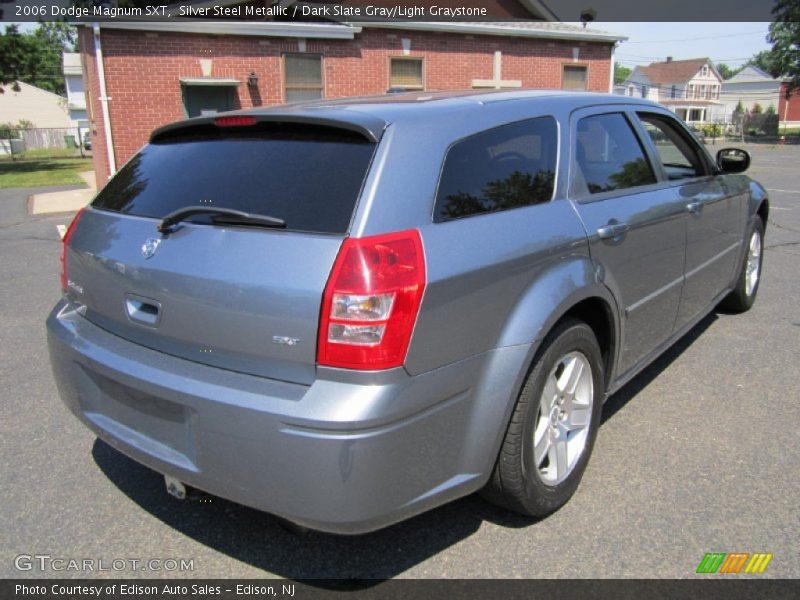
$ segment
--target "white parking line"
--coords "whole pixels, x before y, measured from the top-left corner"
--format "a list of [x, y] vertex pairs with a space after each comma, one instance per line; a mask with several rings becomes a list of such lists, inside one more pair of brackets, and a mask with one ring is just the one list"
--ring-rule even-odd
[[800, 190], [790, 190], [780, 189], [770, 188], [766, 188], [768, 192], [769, 191], [774, 192], [791, 193], [800, 194]]

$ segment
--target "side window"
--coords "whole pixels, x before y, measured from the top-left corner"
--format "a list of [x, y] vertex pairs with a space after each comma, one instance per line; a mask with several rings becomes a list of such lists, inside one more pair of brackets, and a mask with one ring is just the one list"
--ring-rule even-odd
[[651, 113], [637, 113], [659, 156], [669, 180], [677, 180], [701, 176], [706, 174], [705, 164], [701, 157], [700, 150], [692, 140], [686, 135], [682, 134], [680, 128], [668, 117]]
[[448, 150], [443, 167], [434, 210], [434, 222], [441, 222], [483, 213], [500, 211], [550, 201], [553, 195], [557, 149], [557, 128], [554, 118], [544, 117], [503, 126], [483, 132], [456, 143]]
[[575, 192], [579, 195], [588, 193], [592, 194], [652, 184], [657, 181], [642, 147], [623, 113], [610, 113], [586, 117], [578, 120], [576, 137]]

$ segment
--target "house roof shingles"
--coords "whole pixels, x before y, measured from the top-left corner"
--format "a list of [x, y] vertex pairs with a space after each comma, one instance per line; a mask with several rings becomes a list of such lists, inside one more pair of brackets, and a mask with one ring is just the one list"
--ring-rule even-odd
[[697, 58], [685, 60], [674, 60], [666, 62], [651, 63], [650, 65], [636, 67], [642, 73], [654, 84], [662, 84], [683, 83], [691, 79], [701, 68], [705, 64], [711, 65], [711, 61], [707, 58]]

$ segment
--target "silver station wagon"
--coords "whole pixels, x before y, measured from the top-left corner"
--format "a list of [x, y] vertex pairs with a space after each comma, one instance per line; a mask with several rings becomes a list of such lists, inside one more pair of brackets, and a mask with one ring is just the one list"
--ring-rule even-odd
[[191, 487], [266, 511], [304, 527], [347, 535], [375, 530], [477, 490], [504, 507], [539, 518], [560, 508], [577, 489], [598, 432], [603, 401], [718, 306], [743, 312], [753, 304], [758, 288], [768, 204], [766, 190], [743, 174], [751, 159], [742, 149], [723, 149], [714, 160], [681, 121], [659, 104], [624, 97], [553, 91], [472, 91], [340, 100], [226, 113], [163, 126], [74, 219], [63, 241], [62, 297], [47, 321], [50, 358], [60, 394], [69, 409], [106, 443], [165, 476], [169, 491], [180, 497]]

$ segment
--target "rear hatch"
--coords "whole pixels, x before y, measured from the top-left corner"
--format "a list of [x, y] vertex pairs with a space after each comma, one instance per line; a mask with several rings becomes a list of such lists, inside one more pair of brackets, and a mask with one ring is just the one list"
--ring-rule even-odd
[[[311, 124], [262, 122], [247, 126], [219, 127], [208, 121], [199, 125], [166, 130], [134, 156], [100, 193], [80, 219], [70, 239], [67, 252], [68, 296], [85, 306], [85, 318], [119, 336], [159, 351], [209, 365], [299, 383], [311, 383], [314, 379], [317, 333], [322, 295], [339, 247], [348, 230], [375, 148], [375, 139], [353, 130]], [[285, 222], [285, 227], [274, 227], [274, 223], [216, 221], [215, 209], [232, 209]], [[165, 216], [185, 207], [208, 208], [210, 212], [186, 216], [165, 233], [156, 230]]]

